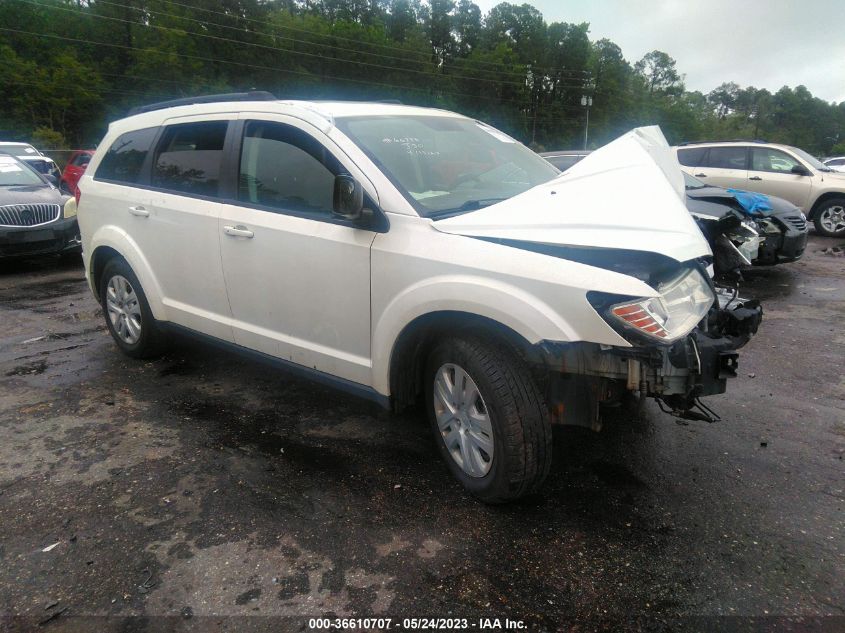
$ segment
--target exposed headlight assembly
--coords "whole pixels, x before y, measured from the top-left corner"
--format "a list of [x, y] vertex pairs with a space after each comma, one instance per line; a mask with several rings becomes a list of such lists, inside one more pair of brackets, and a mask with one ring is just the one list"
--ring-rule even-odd
[[613, 319], [622, 326], [664, 343], [671, 343], [687, 335], [707, 314], [715, 299], [714, 295], [708, 283], [697, 269], [683, 269], [680, 273], [657, 286], [660, 296], [616, 304], [609, 307], [606, 318]]
[[748, 266], [752, 265], [752, 261], [757, 258], [760, 245], [764, 239], [760, 237], [755, 225], [747, 221], [742, 221], [740, 225], [729, 231], [724, 234], [725, 240], [730, 243], [726, 246], [732, 246], [741, 257], [741, 265]]

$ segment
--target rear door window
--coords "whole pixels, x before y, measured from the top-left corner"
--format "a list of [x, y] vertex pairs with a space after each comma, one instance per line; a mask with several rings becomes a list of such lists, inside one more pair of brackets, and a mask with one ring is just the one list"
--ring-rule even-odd
[[702, 166], [714, 168], [742, 170], [747, 170], [747, 151], [745, 146], [725, 146], [723, 147], [710, 147], [709, 152]]
[[208, 121], [173, 125], [166, 127], [158, 146], [151, 181], [152, 186], [175, 192], [198, 196], [217, 197], [218, 193], [224, 144], [228, 125], [228, 121]]
[[159, 128], [147, 128], [126, 133], [118, 137], [113, 143], [100, 163], [95, 175], [95, 179], [117, 182], [125, 184], [133, 184], [138, 182], [143, 164], [155, 138]]

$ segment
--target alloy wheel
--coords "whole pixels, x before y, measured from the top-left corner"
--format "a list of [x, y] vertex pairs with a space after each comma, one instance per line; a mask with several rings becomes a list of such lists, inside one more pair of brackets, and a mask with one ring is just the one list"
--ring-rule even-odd
[[108, 280], [106, 295], [106, 304], [108, 315], [114, 331], [121, 340], [129, 345], [134, 345], [140, 339], [142, 323], [141, 310], [137, 295], [130, 282], [124, 277], [120, 275], [115, 275]]
[[822, 211], [820, 215], [820, 223], [825, 230], [831, 233], [838, 233], [845, 230], [845, 206], [841, 205], [831, 205]]
[[435, 373], [433, 394], [434, 409], [437, 425], [445, 445], [451, 457], [468, 476], [476, 478], [485, 477], [492, 467], [494, 454], [494, 443], [492, 426], [488, 409], [475, 382], [464, 369], [453, 363], [443, 364]]

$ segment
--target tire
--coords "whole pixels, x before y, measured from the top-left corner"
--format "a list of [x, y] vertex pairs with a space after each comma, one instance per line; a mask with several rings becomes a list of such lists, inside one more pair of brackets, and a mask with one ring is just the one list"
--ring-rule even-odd
[[817, 232], [824, 236], [833, 237], [840, 237], [845, 236], [845, 197], [840, 197], [827, 200], [818, 207], [814, 215], [814, 224]]
[[100, 299], [107, 327], [116, 343], [123, 353], [133, 358], [152, 358], [160, 355], [165, 349], [165, 338], [153, 316], [140, 283], [131, 268], [125, 260], [115, 257], [106, 264], [100, 281]]
[[[538, 386], [525, 363], [512, 351], [502, 344], [469, 336], [444, 339], [430, 353], [425, 372], [427, 411], [432, 430], [440, 452], [453, 474], [472, 495], [487, 503], [501, 503], [516, 499], [539, 489], [548, 474], [552, 455], [552, 430], [547, 408]], [[463, 405], [455, 404], [460, 398], [454, 398], [454, 383], [459, 370], [464, 372], [469, 381], [459, 379], [459, 384], [465, 386]], [[450, 398], [451, 407], [443, 403]], [[480, 400], [473, 395], [476, 389]]]

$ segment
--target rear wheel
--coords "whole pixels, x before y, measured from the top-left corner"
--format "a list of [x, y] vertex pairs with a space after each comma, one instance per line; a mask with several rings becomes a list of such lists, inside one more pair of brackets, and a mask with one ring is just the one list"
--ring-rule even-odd
[[150, 358], [161, 354], [164, 348], [164, 337], [153, 316], [140, 283], [131, 268], [124, 260], [116, 258], [106, 263], [101, 282], [101, 302], [107, 326], [118, 347], [127, 355], [134, 358]]
[[453, 474], [469, 492], [488, 503], [499, 503], [514, 499], [537, 490], [547, 476], [551, 460], [551, 427], [546, 407], [537, 385], [524, 362], [512, 351], [500, 344], [472, 337], [447, 339], [439, 343], [429, 356], [426, 374], [428, 412], [431, 425], [438, 447]]
[[845, 198], [835, 198], [826, 201], [820, 205], [815, 214], [814, 219], [814, 224], [816, 229], [820, 234], [831, 237], [840, 237], [845, 235]]

